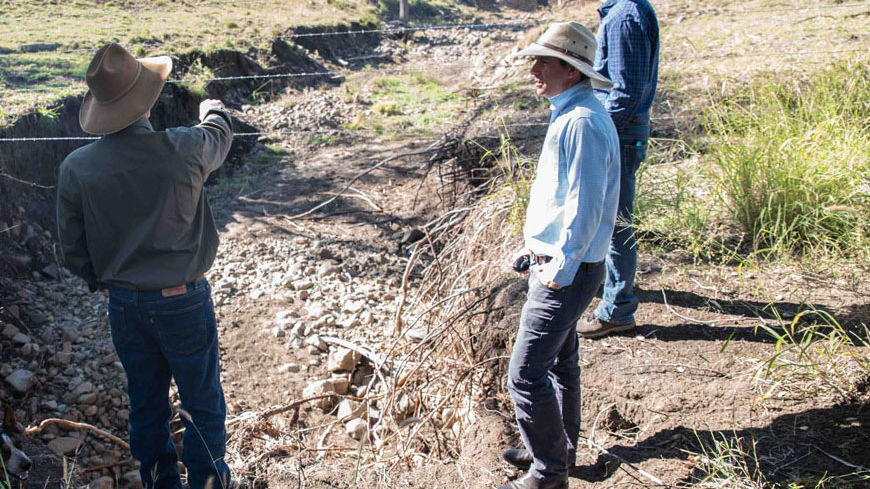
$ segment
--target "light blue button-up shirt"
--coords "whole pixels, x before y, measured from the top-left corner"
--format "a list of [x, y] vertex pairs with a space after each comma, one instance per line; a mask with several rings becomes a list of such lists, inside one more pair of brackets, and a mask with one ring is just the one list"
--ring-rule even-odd
[[525, 247], [537, 255], [550, 256], [553, 260], [535, 269], [543, 283], [551, 281], [562, 286], [570, 286], [582, 262], [600, 262], [607, 254], [616, 218], [620, 175], [619, 143], [616, 129], [609, 114], [594, 95], [588, 79], [549, 99], [552, 113], [550, 122], [531, 189], [524, 228]]

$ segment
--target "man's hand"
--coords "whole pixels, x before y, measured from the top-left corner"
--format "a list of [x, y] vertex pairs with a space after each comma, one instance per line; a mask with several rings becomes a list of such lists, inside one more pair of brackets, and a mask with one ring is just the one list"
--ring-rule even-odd
[[199, 117], [200, 121], [204, 121], [204, 120], [211, 110], [226, 110], [225, 106], [220, 100], [212, 99], [206, 99], [201, 102], [199, 108]]
[[549, 289], [554, 290], [560, 290], [564, 287], [552, 281], [550, 281], [545, 284]]

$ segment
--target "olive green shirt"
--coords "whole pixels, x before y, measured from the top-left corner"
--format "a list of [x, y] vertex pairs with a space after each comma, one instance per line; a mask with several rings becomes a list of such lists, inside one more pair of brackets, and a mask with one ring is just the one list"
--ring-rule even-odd
[[203, 187], [207, 177], [223, 163], [231, 146], [233, 135], [230, 115], [222, 111], [211, 111], [200, 125], [154, 131], [149, 121], [144, 117], [119, 132], [108, 135], [69, 154], [59, 168], [57, 195], [58, 233], [67, 268], [87, 281], [91, 289], [112, 285], [138, 290], [155, 290], [191, 282], [209, 269], [215, 258], [218, 245], [218, 234]]

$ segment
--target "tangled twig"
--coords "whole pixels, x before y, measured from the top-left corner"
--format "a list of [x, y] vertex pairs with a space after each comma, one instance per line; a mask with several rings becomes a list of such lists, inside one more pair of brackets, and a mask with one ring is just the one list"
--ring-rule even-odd
[[25, 435], [32, 435], [40, 433], [49, 425], [55, 424], [68, 429], [75, 430], [85, 430], [90, 431], [100, 436], [116, 443], [124, 448], [129, 450], [129, 444], [116, 436], [89, 424], [76, 422], [55, 418], [50, 418], [43, 420], [37, 427], [29, 427], [25, 429]]

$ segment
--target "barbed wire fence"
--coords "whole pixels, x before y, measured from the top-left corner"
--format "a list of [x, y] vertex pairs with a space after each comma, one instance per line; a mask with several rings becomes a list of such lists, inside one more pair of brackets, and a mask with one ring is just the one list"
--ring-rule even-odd
[[[311, 32], [267, 37], [259, 36], [250, 39], [289, 39], [380, 34], [398, 34], [423, 31], [444, 31], [454, 29], [464, 29], [473, 30], [514, 28], [518, 29], [532, 27], [531, 23], [476, 23], [472, 24], [447, 24], [408, 26], [374, 29], [341, 30], [330, 32]], [[352, 70], [337, 71], [324, 70], [322, 71], [276, 73], [179, 79], [169, 79], [167, 83], [178, 84], [228, 83], [244, 81], [272, 80], [319, 77], [332, 78], [343, 78], [355, 74]], [[867, 51], [861, 47], [825, 51], [821, 49], [767, 52], [762, 51], [735, 53], [688, 55], [668, 57], [663, 53], [662, 62], [694, 61], [717, 58], [793, 57], [803, 57], [809, 62], [822, 60], [812, 57], [821, 54], [845, 54]], [[383, 131], [360, 129], [286, 129], [259, 132], [236, 133], [233, 137], [279, 137], [297, 134], [347, 134], [378, 133]], [[750, 10], [712, 10], [717, 15], [734, 15], [826, 9], [837, 9], [870, 6], [870, 2], [860, 2], [834, 5]], [[0, 137], [0, 143], [38, 143], [92, 141], [100, 138], [87, 136], [58, 136], [54, 137]], [[80, 89], [84, 87], [84, 79], [64, 86], [45, 88], [12, 88], [10, 92], [33, 92], [52, 93], [65, 88]], [[52, 189], [53, 187], [31, 182], [0, 172], [0, 177], [37, 188]], [[500, 124], [501, 127], [546, 126], [546, 122]], [[394, 69], [378, 69], [379, 74], [409, 73], [413, 70], [398, 68]], [[475, 126], [468, 124], [452, 124], [438, 128], [448, 131]], [[471, 87], [472, 90], [486, 91], [501, 88], [497, 87]], [[65, 52], [92, 51], [87, 47]], [[479, 121], [478, 127], [493, 124], [487, 121]], [[674, 116], [654, 118], [658, 120], [678, 118]], [[416, 136], [411, 128], [404, 131]], [[426, 70], [429, 74], [434, 70]]]
[[[531, 23], [456, 23], [448, 24], [397, 25], [386, 28], [370, 29], [354, 29], [338, 30], [330, 32], [308, 32], [288, 34], [273, 36], [251, 36], [239, 39], [251, 41], [280, 39], [287, 40], [316, 37], [328, 37], [354, 35], [383, 34], [397, 35], [414, 32], [460, 29], [517, 28], [528, 28], [536, 25]], [[854, 8], [870, 7], [870, 2], [848, 2], [837, 4], [821, 4], [801, 6], [752, 9], [730, 8], [722, 9], [712, 7], [698, 14], [709, 16], [733, 16], [814, 11], [837, 11]], [[70, 49], [29, 52], [10, 50], [6, 52], [0, 53], [0, 57], [26, 54], [30, 55], [46, 53], [61, 54], [95, 51], [99, 46], [92, 46]], [[659, 17], [663, 18], [684, 16], [684, 12], [661, 13]], [[61, 46], [61, 43], [48, 41], [40, 44]]]

